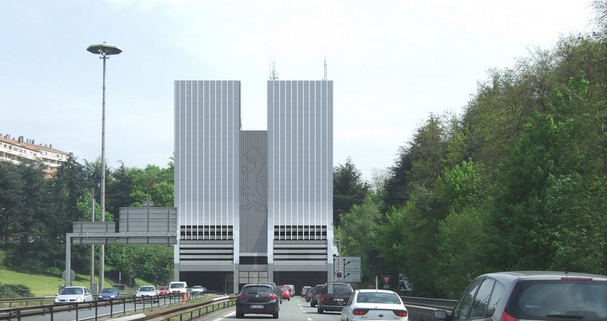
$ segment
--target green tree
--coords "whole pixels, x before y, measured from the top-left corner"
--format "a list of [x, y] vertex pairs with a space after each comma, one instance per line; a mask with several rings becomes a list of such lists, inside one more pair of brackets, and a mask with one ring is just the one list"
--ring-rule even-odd
[[340, 164], [334, 169], [333, 182], [333, 222], [335, 226], [340, 226], [340, 215], [349, 212], [354, 205], [361, 205], [369, 192], [370, 187], [368, 182], [362, 180], [362, 175], [352, 162], [351, 158], [348, 157], [345, 164]]
[[381, 219], [381, 215], [377, 206], [373, 201], [369, 194], [361, 205], [354, 205], [348, 213], [341, 214], [341, 223], [338, 234], [341, 241], [342, 252], [350, 256], [357, 256], [361, 257], [361, 265], [362, 273], [369, 278], [369, 268], [368, 254], [370, 249], [377, 249], [378, 243], [378, 223]]

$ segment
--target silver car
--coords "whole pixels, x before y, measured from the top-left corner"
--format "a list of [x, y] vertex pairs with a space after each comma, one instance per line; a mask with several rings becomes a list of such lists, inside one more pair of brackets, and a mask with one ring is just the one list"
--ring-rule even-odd
[[523, 272], [504, 272], [484, 274], [478, 277], [469, 285], [460, 298], [451, 313], [441, 310], [435, 311], [435, 318], [439, 320], [481, 320], [504, 321], [533, 320], [579, 320], [590, 321], [607, 319], [607, 276], [577, 273], [533, 271]]
[[151, 298], [156, 299], [158, 298], [153, 298], [158, 296], [158, 292], [154, 285], [144, 285], [140, 286], [136, 292], [136, 297], [153, 297]]
[[92, 302], [94, 299], [88, 288], [81, 286], [69, 286], [63, 288], [56, 296], [54, 302], [57, 304], [68, 304], [73, 303]]

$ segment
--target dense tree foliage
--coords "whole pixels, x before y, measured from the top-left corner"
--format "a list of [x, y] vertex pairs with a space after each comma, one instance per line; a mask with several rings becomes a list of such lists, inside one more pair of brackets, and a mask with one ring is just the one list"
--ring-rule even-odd
[[[459, 116], [438, 117], [433, 115], [417, 129], [411, 140], [399, 149], [399, 155], [381, 189], [372, 191], [375, 205], [367, 203], [341, 215], [342, 223], [338, 231], [341, 240], [348, 240], [348, 235], [357, 235], [358, 243], [345, 242], [344, 255], [364, 255], [369, 249], [377, 248], [386, 261], [385, 274], [405, 273], [413, 284], [414, 295], [456, 298], [471, 279], [482, 273], [501, 270], [560, 270], [607, 274], [607, 222], [607, 25], [607, 1], [597, 0], [595, 4], [600, 29], [589, 35], [573, 35], [561, 38], [552, 50], [533, 49], [528, 57], [520, 58], [513, 68], [489, 71], [487, 80], [479, 83], [477, 91]], [[366, 222], [364, 227], [353, 223], [353, 216]], [[381, 220], [370, 220], [379, 208]]]
[[[67, 161], [60, 166], [55, 176], [49, 180], [44, 179], [43, 172], [38, 164], [25, 162], [20, 164], [0, 161], [0, 240], [1, 258], [0, 263], [21, 270], [35, 272], [53, 272], [62, 271], [65, 259], [65, 236], [72, 231], [72, 222], [91, 220], [91, 214], [94, 213], [96, 222], [101, 219], [99, 202], [100, 160], [82, 165], [70, 154]], [[123, 165], [115, 170], [108, 168], [106, 175], [106, 221], [112, 221], [117, 217], [120, 207], [135, 206], [142, 206], [143, 201], [152, 200], [156, 206], [173, 206], [173, 167], [170, 163], [167, 169], [162, 169], [155, 166], [149, 166], [144, 169], [127, 168]], [[168, 268], [172, 269], [173, 251], [165, 246], [132, 246], [128, 249], [121, 245], [108, 246], [106, 265], [106, 270], [110, 271], [114, 269], [151, 281], [155, 280], [164, 281], [169, 275]], [[89, 269], [90, 247], [72, 245], [72, 268], [80, 272]], [[136, 263], [147, 262], [136, 269], [131, 267]]]
[[334, 191], [333, 198], [333, 222], [336, 227], [340, 225], [341, 214], [347, 213], [356, 205], [361, 205], [369, 191], [370, 187], [368, 183], [362, 180], [362, 174], [355, 166], [349, 157], [344, 165], [340, 164], [334, 169], [333, 186]]

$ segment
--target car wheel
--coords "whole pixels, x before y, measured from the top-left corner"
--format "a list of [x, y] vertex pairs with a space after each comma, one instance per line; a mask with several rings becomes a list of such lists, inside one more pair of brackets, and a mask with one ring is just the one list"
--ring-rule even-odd
[[315, 307], [316, 305], [312, 300], [311, 305], [311, 307]]
[[319, 305], [317, 309], [317, 313], [322, 314], [323, 314], [324, 311], [323, 310], [320, 305]]
[[278, 319], [279, 317], [279, 312], [278, 311], [274, 313], [273, 316], [274, 319]]
[[244, 313], [237, 312], [236, 314], [236, 318], [243, 318], [244, 317]]

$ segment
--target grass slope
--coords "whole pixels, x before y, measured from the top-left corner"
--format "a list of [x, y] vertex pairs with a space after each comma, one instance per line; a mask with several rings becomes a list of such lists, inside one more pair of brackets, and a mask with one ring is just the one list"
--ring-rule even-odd
[[[65, 283], [60, 274], [54, 275], [50, 274], [46, 275], [31, 274], [21, 273], [16, 271], [8, 270], [4, 268], [0, 268], [0, 283], [5, 284], [21, 284], [27, 286], [35, 296], [33, 297], [38, 297], [55, 296], [61, 285], [64, 285]], [[77, 285], [90, 287], [90, 275], [84, 275], [76, 274], [76, 279], [72, 281], [72, 285]], [[103, 284], [113, 284], [112, 281], [106, 278]], [[98, 275], [94, 282], [98, 282]]]

